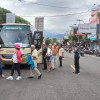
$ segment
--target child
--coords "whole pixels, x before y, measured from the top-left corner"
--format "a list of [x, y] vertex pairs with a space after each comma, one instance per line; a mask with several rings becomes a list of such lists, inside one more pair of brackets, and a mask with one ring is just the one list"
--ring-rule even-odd
[[10, 76], [7, 78], [5, 79], [9, 80], [13, 80], [13, 76], [15, 68], [16, 68], [18, 73], [18, 78], [17, 76], [16, 80], [21, 80], [22, 78], [20, 72], [20, 68], [21, 60], [21, 56], [20, 45], [19, 44], [15, 44], [15, 53], [13, 55], [12, 59], [14, 64], [13, 65], [11, 71], [11, 76]]

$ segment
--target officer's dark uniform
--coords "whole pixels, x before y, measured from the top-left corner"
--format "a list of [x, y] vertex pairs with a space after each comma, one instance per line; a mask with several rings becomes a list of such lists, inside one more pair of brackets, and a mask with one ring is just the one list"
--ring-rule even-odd
[[79, 64], [80, 52], [80, 48], [78, 46], [74, 52], [74, 60], [75, 68], [75, 72], [73, 73], [79, 73], [80, 72], [79, 69]]
[[44, 69], [48, 69], [47, 68], [46, 58], [44, 58], [45, 57], [47, 52], [47, 48], [44, 48], [43, 51], [43, 56], [44, 64]]

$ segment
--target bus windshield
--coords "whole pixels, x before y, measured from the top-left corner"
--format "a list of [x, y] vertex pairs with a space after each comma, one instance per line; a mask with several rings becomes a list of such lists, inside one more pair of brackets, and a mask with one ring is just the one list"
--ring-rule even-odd
[[0, 46], [3, 47], [14, 47], [15, 44], [20, 44], [21, 47], [29, 47], [30, 41], [29, 36], [30, 30], [30, 26], [20, 25], [3, 25], [5, 26], [0, 26]]

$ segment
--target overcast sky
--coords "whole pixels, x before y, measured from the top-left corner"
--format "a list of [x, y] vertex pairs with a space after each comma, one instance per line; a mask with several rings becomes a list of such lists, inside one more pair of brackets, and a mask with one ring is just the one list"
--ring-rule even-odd
[[[90, 9], [95, 6], [93, 5], [96, 4], [100, 4], [100, 0], [0, 0], [0, 7], [6, 8], [7, 9], [19, 16], [21, 16], [26, 19], [34, 26], [35, 26], [35, 21], [34, 23], [35, 17], [33, 16], [44, 16], [44, 28], [45, 32], [60, 34], [58, 33], [64, 33], [70, 29], [70, 26], [74, 25], [72, 24], [76, 24], [80, 23], [75, 20], [80, 19], [84, 21], [84, 23], [88, 23], [89, 22], [89, 18], [91, 15]], [[56, 15], [67, 15], [65, 16], [60, 16], [52, 17]], [[81, 23], [83, 23], [82, 21]], [[68, 15], [69, 14], [71, 15]]]

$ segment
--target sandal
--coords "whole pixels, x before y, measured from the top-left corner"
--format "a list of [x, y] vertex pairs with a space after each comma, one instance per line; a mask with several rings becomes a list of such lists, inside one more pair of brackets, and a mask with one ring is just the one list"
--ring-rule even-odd
[[51, 72], [51, 70], [49, 70], [46, 72]]

